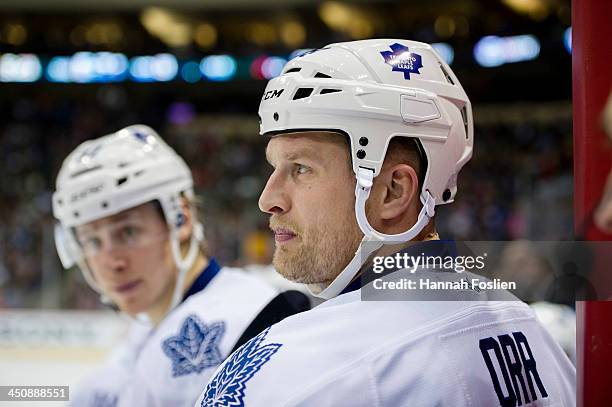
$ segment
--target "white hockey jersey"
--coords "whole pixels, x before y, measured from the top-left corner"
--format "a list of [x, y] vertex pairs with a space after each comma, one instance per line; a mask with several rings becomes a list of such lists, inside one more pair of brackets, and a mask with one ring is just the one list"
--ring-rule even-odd
[[70, 389], [70, 406], [101, 407], [116, 407], [118, 402], [118, 396], [129, 382], [139, 353], [148, 337], [151, 331], [151, 326], [135, 321], [130, 323], [125, 340], [118, 346], [113, 349], [103, 363], [78, 383], [76, 387]]
[[231, 355], [217, 371], [195, 405], [199, 407], [243, 406], [250, 407], [341, 407], [496, 406], [575, 406], [575, 369], [559, 346], [541, 326], [527, 305], [518, 301], [361, 301], [361, 289], [338, 296], [309, 311], [291, 317], [265, 330]]
[[129, 354], [121, 359], [121, 363], [110, 363], [104, 366], [96, 379], [87, 381], [78, 398], [73, 398], [72, 406], [103, 407], [130, 406], [192, 406], [202, 390], [202, 384], [206, 383], [219, 364], [227, 357], [252, 321], [269, 302], [278, 295], [278, 291], [261, 280], [239, 269], [227, 268], [220, 269], [212, 259], [208, 268], [200, 275], [190, 290], [191, 295], [167, 315], [155, 329], [150, 329], [142, 339], [125, 348]]

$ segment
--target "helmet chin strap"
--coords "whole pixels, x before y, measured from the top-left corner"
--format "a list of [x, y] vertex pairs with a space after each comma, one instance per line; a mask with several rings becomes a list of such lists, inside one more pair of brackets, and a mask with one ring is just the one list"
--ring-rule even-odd
[[173, 228], [171, 235], [171, 250], [178, 272], [172, 299], [168, 312], [175, 308], [181, 301], [183, 294], [183, 287], [186, 276], [196, 260], [199, 252], [199, 246], [204, 237], [203, 228], [202, 224], [199, 222], [195, 222], [188, 252], [185, 258], [182, 257], [180, 247], [180, 242], [178, 236], [178, 228]]
[[421, 193], [420, 198], [423, 205], [416, 222], [410, 229], [402, 233], [391, 235], [378, 232], [368, 222], [365, 211], [365, 205], [370, 193], [373, 183], [374, 171], [360, 167], [356, 176], [357, 180], [355, 193], [356, 197], [355, 204], [355, 211], [357, 222], [364, 236], [357, 251], [349, 263], [339, 275], [325, 288], [318, 291], [316, 285], [310, 285], [309, 288], [312, 294], [323, 299], [330, 299], [338, 295], [352, 281], [368, 258], [385, 244], [395, 244], [412, 240], [423, 230], [435, 213], [435, 201], [427, 189]]

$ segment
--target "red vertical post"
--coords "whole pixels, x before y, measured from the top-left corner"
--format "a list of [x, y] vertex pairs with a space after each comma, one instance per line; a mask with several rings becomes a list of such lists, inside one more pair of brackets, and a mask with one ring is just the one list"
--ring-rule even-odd
[[[601, 196], [603, 186], [612, 164], [612, 151], [606, 148], [605, 135], [602, 130], [600, 115], [609, 94], [612, 89], [612, 5], [611, 0], [572, 0], [572, 32], [573, 52], [572, 56], [573, 94], [574, 182], [575, 234], [589, 240], [612, 240], [612, 236], [604, 234], [593, 225], [592, 214]], [[577, 304], [578, 406], [612, 406], [612, 394], [610, 390], [612, 361], [612, 302], [590, 301]], [[612, 273], [612, 265], [595, 265], [595, 271]]]
[[612, 160], [612, 151], [607, 147], [606, 138], [601, 125], [601, 114], [608, 96], [612, 89], [612, 0], [574, 0], [572, 6], [572, 47], [573, 101], [574, 181], [575, 230], [579, 236], [584, 236], [588, 240], [612, 240], [612, 236], [604, 234], [592, 224], [592, 214], [601, 196], [604, 183], [611, 168]]

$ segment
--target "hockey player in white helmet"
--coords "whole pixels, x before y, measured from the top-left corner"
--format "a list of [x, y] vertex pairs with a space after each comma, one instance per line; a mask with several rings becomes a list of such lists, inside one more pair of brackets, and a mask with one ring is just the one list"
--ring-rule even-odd
[[[456, 290], [460, 301], [410, 301], [410, 291], [403, 301], [362, 301], [375, 282], [360, 284], [373, 256], [414, 253], [438, 239], [433, 220], [437, 206], [452, 202], [457, 191], [457, 173], [472, 156], [473, 132], [471, 104], [453, 71], [428, 44], [413, 41], [382, 39], [333, 44], [288, 62], [280, 76], [269, 82], [260, 104], [261, 134], [270, 137], [266, 153], [273, 170], [259, 201], [260, 209], [269, 214], [276, 245], [274, 264], [279, 273], [292, 280], [309, 284], [315, 293], [328, 301], [312, 310], [289, 318], [263, 331], [232, 354], [217, 371], [195, 405], [199, 406], [316, 406], [387, 407], [410, 406], [497, 406], [534, 405], [567, 406], [575, 404], [575, 371], [570, 361], [537, 321], [531, 310], [504, 290], [494, 297], [513, 301], [487, 301], [489, 291]], [[439, 277], [460, 274], [414, 268], [414, 276]], [[392, 281], [397, 274], [412, 275], [402, 269], [386, 275]]]
[[88, 283], [108, 302], [133, 319], [132, 327], [126, 341], [114, 351], [106, 363], [70, 394], [74, 406], [192, 406], [201, 391], [201, 386], [231, 351], [269, 325], [307, 307], [304, 295], [293, 292], [282, 293], [242, 270], [223, 268], [203, 250], [203, 228], [195, 213], [192, 175], [185, 162], [149, 126], [135, 125], [78, 146], [65, 160], [57, 178], [57, 188], [53, 198], [54, 215], [59, 221], [56, 227], [56, 243], [63, 265], [67, 268], [77, 265], [82, 271]]

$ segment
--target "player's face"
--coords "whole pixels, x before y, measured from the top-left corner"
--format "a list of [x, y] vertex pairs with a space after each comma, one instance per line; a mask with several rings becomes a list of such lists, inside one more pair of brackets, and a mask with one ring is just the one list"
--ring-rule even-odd
[[270, 140], [266, 151], [267, 159], [274, 169], [259, 200], [259, 209], [270, 214], [270, 227], [274, 233], [276, 245], [273, 262], [279, 273], [290, 280], [303, 283], [330, 283], [348, 263], [354, 255], [362, 236], [354, 217], [355, 178], [351, 168], [347, 144], [336, 134], [313, 132], [299, 132], [275, 137]]
[[168, 228], [154, 204], [148, 203], [99, 220], [94, 221], [76, 228], [77, 237], [96, 282], [104, 292], [122, 311], [132, 315], [158, 307], [169, 300], [173, 291], [176, 271], [170, 248]]

